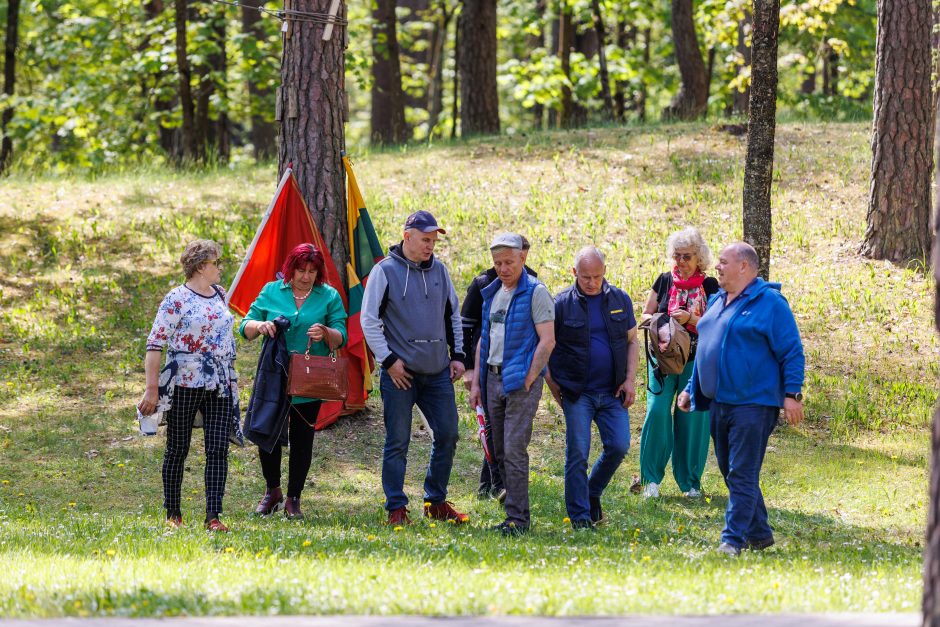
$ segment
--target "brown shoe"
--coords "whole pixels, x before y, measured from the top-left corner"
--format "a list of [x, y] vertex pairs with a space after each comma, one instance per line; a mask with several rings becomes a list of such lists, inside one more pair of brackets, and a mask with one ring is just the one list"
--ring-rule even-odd
[[267, 516], [276, 512], [279, 508], [284, 499], [282, 492], [280, 487], [266, 489], [265, 494], [259, 502], [254, 513], [262, 516]]
[[300, 501], [299, 497], [287, 497], [284, 508], [285, 514], [288, 519], [297, 520], [303, 519], [304, 515], [300, 508]]
[[183, 525], [183, 521], [181, 515], [175, 514], [168, 516], [165, 523], [168, 527], [176, 529], [177, 528], [181, 528]]
[[424, 508], [424, 515], [428, 518], [447, 521], [452, 521], [456, 524], [461, 524], [469, 521], [469, 516], [454, 509], [451, 502], [445, 501], [437, 504], [425, 503]]
[[221, 522], [218, 518], [214, 518], [209, 521], [205, 523], [205, 529], [208, 531], [223, 533], [227, 533], [230, 531], [228, 527]]
[[401, 507], [388, 512], [388, 518], [385, 524], [389, 526], [402, 526], [411, 525], [412, 522], [408, 515], [408, 509], [405, 507]]
[[643, 491], [643, 485], [640, 476], [633, 473], [631, 485], [629, 491], [633, 494], [641, 494]]

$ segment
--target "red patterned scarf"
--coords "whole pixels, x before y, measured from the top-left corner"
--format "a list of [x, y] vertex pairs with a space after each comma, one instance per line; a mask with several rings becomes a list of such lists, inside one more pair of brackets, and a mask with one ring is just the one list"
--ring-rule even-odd
[[[672, 286], [669, 293], [669, 299], [667, 307], [667, 315], [678, 309], [683, 309], [699, 317], [704, 314], [707, 302], [706, 294], [702, 286], [706, 276], [701, 270], [697, 270], [687, 279], [682, 279], [676, 266], [672, 270]], [[684, 326], [690, 331], [695, 331], [695, 326], [690, 324]]]

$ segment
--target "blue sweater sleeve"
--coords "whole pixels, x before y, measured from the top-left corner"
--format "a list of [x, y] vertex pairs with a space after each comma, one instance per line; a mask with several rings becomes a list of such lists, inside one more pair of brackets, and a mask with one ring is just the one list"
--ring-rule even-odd
[[797, 323], [788, 303], [781, 294], [776, 301], [773, 314], [771, 331], [768, 337], [770, 348], [775, 358], [780, 365], [783, 376], [784, 392], [789, 393], [795, 393], [800, 392], [804, 382], [805, 366], [805, 357]]

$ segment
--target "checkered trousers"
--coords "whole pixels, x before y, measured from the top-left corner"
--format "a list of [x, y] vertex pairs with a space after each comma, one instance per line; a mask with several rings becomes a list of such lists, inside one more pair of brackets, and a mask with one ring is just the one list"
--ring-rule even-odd
[[185, 461], [189, 451], [195, 416], [200, 409], [204, 417], [204, 432], [206, 463], [204, 476], [207, 514], [221, 513], [228, 467], [229, 432], [232, 421], [233, 404], [231, 398], [219, 395], [216, 390], [207, 391], [204, 387], [188, 388], [177, 385], [174, 390], [172, 405], [167, 417], [167, 439], [162, 471], [164, 490], [164, 507], [172, 513], [180, 510], [182, 484]]

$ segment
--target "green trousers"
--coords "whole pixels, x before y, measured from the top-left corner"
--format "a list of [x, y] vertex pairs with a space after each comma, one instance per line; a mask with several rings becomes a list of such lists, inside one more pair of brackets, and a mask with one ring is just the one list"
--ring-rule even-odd
[[667, 463], [672, 458], [673, 475], [681, 491], [686, 492], [694, 488], [701, 490], [701, 479], [708, 453], [710, 429], [708, 412], [683, 412], [676, 405], [677, 394], [684, 389], [690, 378], [693, 366], [690, 360], [681, 375], [666, 375], [661, 386], [648, 364], [649, 386], [647, 393], [647, 412], [641, 435], [640, 450], [641, 479], [643, 483], [662, 483]]

